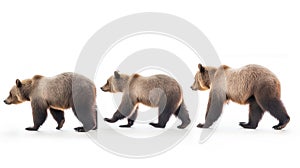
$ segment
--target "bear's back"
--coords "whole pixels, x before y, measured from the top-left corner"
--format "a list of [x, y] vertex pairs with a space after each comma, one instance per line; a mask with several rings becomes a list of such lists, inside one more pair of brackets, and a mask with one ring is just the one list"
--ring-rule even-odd
[[149, 92], [154, 89], [159, 89], [163, 90], [166, 94], [167, 96], [171, 95], [176, 96], [178, 96], [183, 93], [182, 92], [180, 86], [176, 80], [166, 75], [161, 74], [145, 77], [135, 74], [136, 75], [132, 75], [130, 80], [129, 81], [129, 88], [131, 93], [133, 93], [133, 92], [137, 95], [143, 95], [148, 96]]
[[92, 81], [82, 75], [70, 72], [66, 72], [52, 77], [43, 77], [38, 80], [33, 94], [31, 95], [34, 97], [38, 97], [47, 101], [47, 102], [51, 102], [51, 104], [57, 104], [64, 107], [65, 106], [69, 106], [72, 104], [73, 98], [79, 97], [84, 98], [84, 96], [90, 96], [95, 97], [96, 91], [95, 85], [94, 85]]
[[165, 88], [169, 88], [173, 86], [177, 86], [179, 85], [177, 81], [174, 79], [166, 75], [160, 74], [156, 75], [154, 75], [146, 77], [140, 76], [141, 75], [135, 76], [133, 76], [133, 77], [130, 82], [130, 83], [134, 84], [138, 84], [140, 86], [148, 88], [158, 88], [156, 87]]
[[273, 73], [268, 69], [260, 65], [253, 64], [249, 64], [240, 68], [234, 69], [229, 68], [227, 73], [226, 77], [233, 82], [236, 82], [244, 84], [256, 84], [263, 83], [267, 82], [268, 83], [272, 81], [278, 81], [278, 80], [275, 74]]

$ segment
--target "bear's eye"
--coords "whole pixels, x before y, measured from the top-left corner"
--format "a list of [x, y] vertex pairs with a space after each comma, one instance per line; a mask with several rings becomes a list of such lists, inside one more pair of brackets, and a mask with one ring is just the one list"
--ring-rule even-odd
[[9, 94], [10, 98], [12, 95], [11, 91]]

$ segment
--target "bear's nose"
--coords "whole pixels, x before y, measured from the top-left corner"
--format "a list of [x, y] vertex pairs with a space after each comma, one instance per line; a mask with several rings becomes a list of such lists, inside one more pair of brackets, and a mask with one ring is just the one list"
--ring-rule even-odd
[[103, 87], [99, 88], [103, 91], [104, 91]]
[[194, 91], [196, 90], [193, 86], [189, 87]]
[[7, 102], [8, 101], [4, 100], [4, 103], [7, 104]]

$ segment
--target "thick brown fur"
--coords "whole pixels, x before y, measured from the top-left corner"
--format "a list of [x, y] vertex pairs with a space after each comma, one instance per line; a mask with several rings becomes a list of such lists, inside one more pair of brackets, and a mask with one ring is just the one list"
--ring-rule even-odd
[[223, 105], [226, 102], [230, 100], [240, 104], [249, 104], [249, 119], [248, 123], [240, 122], [240, 125], [245, 128], [255, 129], [262, 117], [265, 111], [269, 111], [272, 116], [279, 120], [279, 124], [272, 127], [278, 130], [284, 128], [288, 123], [290, 119], [280, 98], [281, 94], [280, 83], [276, 76], [269, 70], [263, 66], [251, 64], [237, 69], [233, 69], [225, 65], [220, 66], [219, 68], [202, 66], [200, 63], [198, 66], [199, 70], [195, 76], [195, 81], [191, 88], [194, 90], [205, 90], [210, 89], [210, 94], [204, 124], [199, 124], [198, 127], [207, 128], [211, 126], [219, 117], [222, 111]]
[[58, 125], [55, 129], [61, 129], [65, 121], [64, 114], [65, 109], [71, 108], [76, 116], [83, 125], [83, 127], [79, 127], [75, 128], [76, 131], [81, 132], [87, 131], [97, 128], [96, 117], [96, 104], [95, 100], [96, 96], [96, 90], [95, 86], [92, 81], [85, 77], [81, 75], [69, 72], [70, 73], [63, 73], [53, 77], [44, 77], [40, 75], [36, 75], [31, 79], [26, 79], [21, 82], [18, 78], [16, 81], [16, 85], [11, 88], [9, 96], [3, 101], [7, 104], [18, 104], [27, 101], [31, 102], [34, 126], [26, 128], [26, 130], [37, 131], [46, 119], [47, 115], [47, 110], [49, 110], [55, 120], [57, 121]]
[[165, 75], [155, 75], [147, 77], [144, 77], [138, 74], [128, 75], [124, 74], [120, 74], [116, 71], [113, 76], [110, 77], [107, 82], [101, 89], [106, 92], [116, 93], [117, 92], [123, 92], [122, 101], [118, 109], [114, 114], [112, 118], [105, 118], [105, 121], [110, 122], [115, 122], [126, 117], [128, 118], [128, 125], [121, 125], [121, 127], [131, 127], [136, 119], [138, 110], [138, 104], [141, 103], [148, 106], [153, 107], [158, 107], [159, 112], [158, 123], [149, 123], [154, 127], [160, 128], [164, 128], [170, 117], [173, 114], [179, 118], [183, 123], [177, 128], [184, 128], [189, 125], [190, 121], [188, 112], [184, 104], [182, 91], [180, 86], [175, 79]]

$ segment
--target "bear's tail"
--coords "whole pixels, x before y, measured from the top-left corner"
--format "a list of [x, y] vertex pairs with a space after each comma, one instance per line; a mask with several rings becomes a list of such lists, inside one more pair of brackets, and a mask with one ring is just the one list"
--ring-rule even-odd
[[95, 124], [95, 128], [94, 126], [93, 130], [97, 130], [98, 126], [98, 106], [96, 105], [95, 104], [94, 111]]
[[181, 103], [175, 112], [174, 115], [177, 117], [179, 113], [182, 106], [183, 105], [185, 104]]

